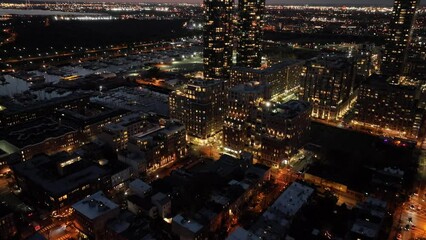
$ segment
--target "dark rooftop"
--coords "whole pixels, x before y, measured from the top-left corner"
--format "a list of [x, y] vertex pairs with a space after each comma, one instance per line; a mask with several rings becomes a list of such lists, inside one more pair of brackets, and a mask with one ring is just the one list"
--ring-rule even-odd
[[108, 173], [108, 171], [96, 165], [80, 165], [81, 167], [69, 174], [61, 175], [57, 170], [57, 164], [64, 160], [64, 153], [60, 153], [52, 156], [43, 155], [39, 155], [30, 160], [12, 166], [13, 170], [16, 174], [29, 180], [54, 196], [60, 196], [77, 188], [78, 187], [94, 181]]
[[80, 110], [62, 109], [58, 111], [62, 114], [62, 118], [67, 119], [70, 125], [76, 127], [83, 127], [92, 124], [97, 123], [109, 118], [114, 117], [128, 113], [129, 111], [122, 109], [117, 109], [109, 108], [100, 104], [94, 103], [88, 103], [84, 109]]
[[68, 126], [62, 125], [55, 121], [49, 118], [41, 118], [35, 120], [18, 125], [4, 130], [0, 132], [0, 136], [3, 136], [3, 139], [19, 148], [23, 148], [29, 145], [40, 143], [49, 138], [59, 137], [68, 133], [76, 131], [76, 130]]

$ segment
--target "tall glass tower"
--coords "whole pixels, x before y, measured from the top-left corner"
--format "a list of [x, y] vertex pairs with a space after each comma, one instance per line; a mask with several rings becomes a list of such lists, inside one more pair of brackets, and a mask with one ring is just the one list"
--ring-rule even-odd
[[232, 24], [233, 4], [233, 0], [204, 0], [204, 11], [205, 23], [203, 35], [204, 45], [203, 59], [204, 67], [204, 75], [205, 79], [229, 79], [229, 72], [232, 62]]
[[242, 67], [257, 68], [261, 66], [262, 50], [263, 28], [263, 21], [265, 10], [265, 0], [239, 0], [238, 5], [238, 28], [237, 43], [238, 41], [237, 50], [237, 65]]
[[391, 80], [393, 84], [398, 84], [400, 81], [400, 76], [404, 74], [404, 69], [406, 64], [408, 48], [411, 41], [413, 30], [413, 26], [415, 21], [416, 9], [420, 1], [421, 0], [395, 0], [393, 9], [392, 18], [389, 28], [389, 34], [386, 40], [385, 50], [383, 55], [381, 71], [384, 75], [388, 75], [392, 77]]

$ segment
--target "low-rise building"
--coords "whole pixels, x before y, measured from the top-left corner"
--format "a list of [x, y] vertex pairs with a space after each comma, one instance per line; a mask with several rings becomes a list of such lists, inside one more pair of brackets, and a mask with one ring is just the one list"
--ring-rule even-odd
[[237, 227], [234, 231], [230, 233], [230, 235], [225, 239], [228, 240], [261, 240], [261, 238], [257, 236], [253, 233], [241, 227]]
[[171, 200], [166, 194], [159, 192], [157, 193], [151, 197], [151, 202], [157, 207], [158, 211], [159, 217], [163, 219], [168, 218], [171, 216]]
[[30, 159], [37, 154], [54, 154], [63, 151], [71, 151], [81, 146], [83, 142], [77, 130], [71, 127], [67, 126], [48, 118], [44, 118], [24, 123], [4, 130], [0, 135], [5, 144], [10, 148], [19, 149], [20, 156], [22, 161], [25, 161]]
[[150, 89], [139, 87], [140, 88], [128, 87], [118, 87], [118, 88], [110, 90], [106, 92], [101, 95], [92, 97], [91, 101], [116, 108], [125, 109], [132, 112], [156, 113], [157, 114], [165, 117], [169, 116], [168, 105], [168, 95], [149, 90]]
[[356, 206], [357, 212], [358, 213], [354, 222], [351, 227], [349, 232], [346, 234], [345, 239], [349, 240], [364, 239], [373, 240], [378, 239], [382, 239], [380, 234], [382, 226], [387, 215], [387, 203], [378, 199], [368, 198], [363, 202]]
[[142, 198], [147, 196], [152, 191], [152, 187], [151, 186], [140, 179], [137, 179], [129, 183], [129, 188], [130, 194], [136, 195]]
[[76, 202], [83, 197], [88, 195], [102, 188], [105, 183], [110, 181], [110, 176], [109, 171], [97, 165], [89, 164], [86, 160], [75, 154], [70, 154], [62, 152], [52, 156], [44, 155], [39, 155], [29, 160], [12, 166], [13, 171], [18, 185], [22, 188], [24, 193], [28, 195], [33, 201], [39, 205], [52, 210], [58, 210], [63, 207], [68, 206]]
[[62, 124], [68, 125], [79, 131], [82, 135], [86, 142], [92, 140], [101, 133], [104, 126], [111, 123], [115, 123], [120, 121], [129, 111], [122, 109], [110, 108], [100, 104], [89, 102], [81, 108], [73, 109], [61, 109], [57, 111], [58, 121]]
[[[229, 226], [233, 220], [238, 219], [247, 210], [246, 208], [249, 201], [259, 194], [261, 189], [264, 184], [270, 177], [270, 168], [260, 164], [253, 164], [243, 159], [237, 159], [228, 155], [222, 155], [220, 159], [216, 161], [207, 161], [193, 168], [187, 172], [183, 170], [174, 172], [170, 178], [177, 179], [187, 179], [188, 181], [182, 181], [183, 186], [178, 184], [174, 186], [174, 189], [180, 189], [178, 193], [175, 192], [169, 193], [175, 196], [172, 200], [177, 202], [173, 204], [173, 208], [180, 209], [182, 202], [176, 199], [176, 196], [193, 202], [195, 208], [178, 215], [173, 218], [172, 231], [182, 239], [209, 239], [217, 235], [225, 226]], [[192, 188], [192, 185], [199, 185], [192, 191], [187, 191], [186, 188]], [[199, 197], [185, 196], [189, 194], [194, 195]], [[195, 180], [198, 184], [193, 184]], [[198, 181], [204, 181], [202, 184]]]
[[103, 127], [103, 132], [98, 136], [103, 140], [108, 143], [108, 145], [117, 151], [126, 149], [130, 137], [147, 130], [152, 127], [156, 124], [159, 124], [159, 117], [154, 114], [138, 113], [134, 113], [123, 117], [119, 122], [113, 123], [108, 124]]
[[67, 96], [40, 102], [26, 106], [10, 104], [6, 104], [0, 113], [0, 129], [5, 129], [31, 121], [39, 118], [50, 117], [52, 113], [59, 109], [75, 109], [80, 108], [89, 102], [89, 95], [85, 94], [72, 94]]
[[278, 198], [263, 214], [250, 230], [254, 234], [262, 239], [278, 240], [285, 236], [288, 229], [293, 218], [309, 200], [314, 191], [312, 187], [296, 182], [293, 182]]
[[105, 236], [104, 236], [103, 240], [148, 240], [155, 239], [152, 234], [150, 226], [148, 221], [131, 213], [128, 211], [122, 211], [119, 216], [111, 220], [107, 223]]
[[142, 173], [146, 173], [147, 168], [147, 164], [146, 160], [141, 152], [136, 152], [128, 151], [126, 148], [125, 150], [119, 151], [118, 154], [118, 160], [126, 164], [131, 167], [132, 173], [132, 175], [137, 176]]
[[172, 232], [177, 235], [178, 235], [180, 240], [197, 240], [206, 239], [205, 231], [205, 227], [201, 224], [195, 220], [190, 218], [187, 218], [180, 214], [179, 214], [172, 218]]
[[90, 238], [98, 240], [105, 239], [106, 227], [108, 221], [118, 217], [120, 213], [120, 207], [115, 203], [106, 197], [103, 192], [100, 191], [92, 195], [91, 195], [72, 205], [72, 207], [74, 210], [74, 218], [75, 216], [74, 224], [79, 230]]

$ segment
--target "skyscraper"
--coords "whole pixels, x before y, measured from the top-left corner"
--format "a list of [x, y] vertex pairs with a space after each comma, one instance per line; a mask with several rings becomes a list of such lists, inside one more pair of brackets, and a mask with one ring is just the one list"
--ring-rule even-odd
[[386, 40], [385, 51], [382, 60], [382, 66], [381, 68], [382, 74], [392, 76], [391, 83], [395, 84], [399, 83], [401, 74], [403, 74], [407, 58], [407, 52], [411, 40], [413, 29], [413, 25], [415, 21], [415, 16], [416, 10], [419, 0], [395, 0], [393, 10], [391, 22], [389, 26], [389, 34]]
[[265, 0], [239, 0], [238, 7], [238, 13], [239, 17], [238, 22], [238, 37], [237, 60], [237, 65], [242, 67], [257, 68], [261, 66], [261, 59], [263, 31], [263, 20], [265, 8]]
[[203, 36], [204, 44], [204, 51], [203, 55], [204, 59], [204, 75], [205, 79], [227, 79], [229, 76], [229, 72], [232, 62], [232, 24], [233, 0], [204, 0], [204, 11], [205, 23]]

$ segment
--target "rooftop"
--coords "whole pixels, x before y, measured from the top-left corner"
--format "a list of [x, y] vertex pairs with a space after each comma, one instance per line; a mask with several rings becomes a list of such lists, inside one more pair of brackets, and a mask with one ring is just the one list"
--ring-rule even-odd
[[174, 217], [173, 218], [173, 222], [188, 230], [193, 233], [197, 233], [203, 229], [203, 225], [202, 225], [196, 221], [191, 219], [188, 219], [179, 214]]
[[235, 86], [230, 90], [234, 92], [247, 93], [260, 93], [260, 94], [264, 93], [267, 89], [268, 85], [262, 84], [259, 82], [251, 82], [247, 83], [241, 84]]
[[283, 103], [276, 103], [266, 102], [263, 107], [265, 108], [270, 115], [275, 116], [279, 116], [285, 119], [291, 119], [306, 111], [307, 111], [311, 108], [311, 104], [308, 102], [297, 100], [290, 100], [290, 101]]
[[104, 128], [110, 131], [119, 131], [123, 130], [127, 127], [140, 122], [147, 121], [147, 119], [146, 118], [148, 114], [144, 113], [133, 113], [123, 117], [120, 122], [116, 123], [107, 124]]
[[133, 191], [139, 192], [141, 193], [145, 193], [151, 190], [152, 189], [151, 186], [140, 179], [137, 179], [129, 183], [129, 188]]
[[314, 191], [314, 189], [312, 188], [297, 182], [292, 183], [278, 198], [270, 208], [265, 212], [263, 216], [268, 219], [272, 219], [276, 217], [274, 211], [278, 211], [289, 217], [293, 217], [308, 200]]
[[120, 87], [102, 94], [95, 97], [91, 98], [92, 101], [100, 103], [108, 104], [108, 106], [112, 106], [121, 108], [135, 112], [153, 112], [158, 114], [162, 116], [168, 116], [168, 95], [159, 93], [143, 88], [138, 88]]
[[135, 218], [135, 215], [128, 211], [122, 211], [118, 217], [108, 222], [108, 228], [114, 232], [118, 234], [125, 232], [131, 225]]
[[6, 129], [0, 132], [0, 136], [3, 136], [3, 140], [8, 142], [18, 148], [23, 148], [27, 146], [40, 143], [50, 138], [59, 137], [72, 132], [76, 132], [76, 130], [68, 126], [62, 125], [55, 121], [51, 119], [47, 118], [41, 118], [43, 119], [38, 119], [15, 126], [11, 128]]
[[92, 220], [102, 216], [103, 215], [111, 211], [119, 208], [119, 206], [118, 205], [107, 198], [102, 191], [100, 191], [72, 205], [73, 209], [83, 215]]
[[151, 200], [154, 202], [158, 202], [158, 203], [163, 205], [169, 202], [170, 202], [170, 198], [165, 194], [161, 192], [159, 192], [157, 193], [151, 197]]
[[376, 224], [364, 221], [357, 220], [353, 225], [351, 229], [352, 232], [369, 238], [370, 239], [375, 239], [379, 232], [380, 228], [380, 226]]
[[37, 102], [33, 104], [25, 106], [6, 102], [1, 104], [5, 105], [5, 110], [0, 113], [8, 115], [25, 112], [30, 112], [36, 110], [42, 109], [46, 109], [53, 106], [68, 102], [73, 102], [79, 100], [81, 100], [88, 101], [89, 97], [89, 95], [88, 94], [84, 94], [78, 93], [80, 94], [72, 94], [62, 97], [54, 98], [47, 101], [43, 101]]
[[253, 232], [258, 236], [263, 237], [267, 237], [273, 239], [279, 239], [278, 236], [282, 236], [291, 219], [302, 207], [306, 203], [313, 193], [314, 189], [312, 188], [297, 182], [294, 182], [286, 189], [270, 207], [266, 210], [262, 216], [252, 228]]
[[342, 70], [350, 68], [352, 65], [350, 58], [346, 57], [345, 55], [339, 54], [324, 54], [319, 57], [313, 58], [308, 61], [308, 65], [312, 67], [325, 68], [329, 69]]
[[271, 66], [264, 69], [256, 69], [238, 66], [233, 67], [232, 70], [240, 71], [249, 72], [260, 74], [269, 74], [274, 73], [290, 66], [299, 65], [303, 63], [304, 63], [304, 61], [295, 59], [285, 59], [279, 63], [272, 65]]
[[62, 175], [58, 173], [57, 166], [64, 159], [57, 154], [52, 156], [42, 155], [35, 156], [34, 158], [17, 164], [12, 167], [15, 173], [20, 176], [26, 178], [46, 191], [54, 196], [59, 197], [77, 188], [78, 187], [97, 180], [99, 178], [106, 175], [108, 171], [96, 165], [92, 165], [84, 167], [79, 166], [78, 170], [74, 171], [67, 175]]
[[237, 227], [226, 239], [227, 240], [259, 240], [262, 239], [251, 232], [241, 227]]
[[400, 85], [391, 84], [389, 83], [391, 77], [383, 75], [374, 74], [367, 78], [367, 80], [362, 84], [374, 87], [379, 89], [383, 89], [387, 90], [392, 89], [398, 89], [410, 91], [414, 91], [416, 90], [416, 86], [408, 85], [404, 85], [398, 84]]
[[86, 125], [97, 123], [112, 117], [114, 117], [126, 114], [128, 111], [123, 109], [119, 109], [109, 108], [97, 103], [89, 103], [81, 110], [75, 110], [65, 109], [59, 110], [63, 118], [70, 120], [69, 123], [78, 127], [83, 127]]
[[131, 142], [138, 141], [150, 141], [152, 145], [157, 143], [156, 142], [155, 138], [161, 136], [169, 137], [175, 133], [176, 133], [185, 129], [185, 126], [181, 123], [177, 121], [173, 120], [171, 120], [166, 122], [165, 126], [159, 125], [140, 133], [135, 135], [131, 138]]

